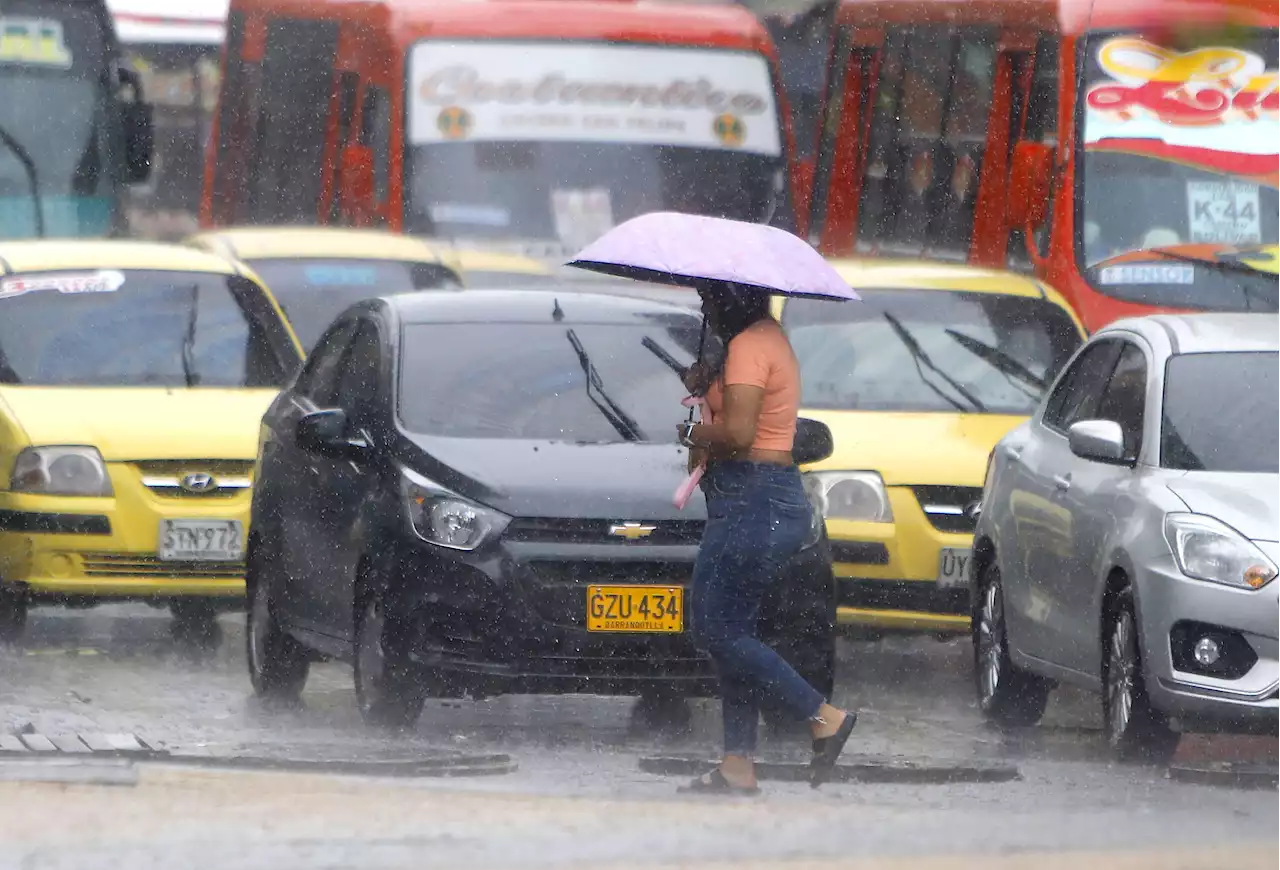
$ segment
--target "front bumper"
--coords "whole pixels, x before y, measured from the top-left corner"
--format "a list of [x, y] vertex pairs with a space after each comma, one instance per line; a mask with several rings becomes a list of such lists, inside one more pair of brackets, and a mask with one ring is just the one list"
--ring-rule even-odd
[[886, 488], [895, 521], [886, 524], [830, 519], [827, 524], [837, 585], [838, 616], [840, 624], [906, 631], [960, 633], [969, 631], [969, 592], [965, 582], [940, 583], [942, 554], [947, 549], [966, 553], [971, 549], [974, 520], [963, 511], [981, 496], [981, 489], [964, 487], [893, 486]]
[[172, 562], [159, 559], [159, 532], [161, 519], [239, 520], [247, 535], [250, 499], [247, 489], [226, 497], [184, 498], [156, 495], [128, 478], [129, 472], [111, 468], [116, 495], [108, 498], [53, 497], [0, 492], [0, 583], [22, 588], [33, 601], [90, 601], [102, 599], [162, 599], [191, 596], [243, 598], [244, 562]]
[[[568, 543], [551, 540], [505, 540], [481, 555], [447, 553], [416, 541], [405, 545], [398, 557], [391, 612], [408, 613], [410, 658], [443, 676], [454, 689], [480, 695], [553, 692], [635, 694], [660, 686], [687, 696], [714, 696], [718, 682], [709, 659], [695, 647], [691, 635], [689, 587], [697, 543]], [[792, 562], [762, 606], [759, 634], [801, 671], [834, 630], [833, 580], [824, 546], [805, 551]], [[586, 631], [587, 587], [593, 584], [683, 586], [683, 632], [670, 634], [608, 633]]]
[[[1139, 572], [1137, 606], [1140, 623], [1147, 690], [1154, 706], [1177, 719], [1184, 730], [1229, 731], [1275, 733], [1280, 712], [1280, 645], [1277, 640], [1278, 585], [1276, 581], [1257, 591], [1235, 589], [1184, 577], [1169, 554]], [[1205, 633], [1227, 640], [1233, 655], [1222, 660], [1233, 663], [1229, 670], [1215, 674], [1195, 663], [1189, 648]]]

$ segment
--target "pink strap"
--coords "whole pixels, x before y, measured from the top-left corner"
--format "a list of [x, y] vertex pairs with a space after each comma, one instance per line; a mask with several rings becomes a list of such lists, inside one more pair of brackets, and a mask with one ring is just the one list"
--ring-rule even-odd
[[683, 510], [686, 506], [694, 491], [698, 485], [705, 471], [705, 463], [695, 468], [679, 486], [674, 494], [673, 502], [678, 510]]

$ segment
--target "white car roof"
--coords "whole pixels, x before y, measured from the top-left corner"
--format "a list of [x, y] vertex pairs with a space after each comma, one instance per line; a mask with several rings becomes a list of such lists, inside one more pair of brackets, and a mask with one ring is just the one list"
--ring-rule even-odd
[[1275, 351], [1280, 350], [1280, 315], [1268, 313], [1205, 313], [1199, 314], [1168, 315], [1164, 314], [1115, 321], [1094, 334], [1099, 337], [1115, 331], [1129, 331], [1153, 338], [1158, 335], [1170, 345], [1173, 353]]

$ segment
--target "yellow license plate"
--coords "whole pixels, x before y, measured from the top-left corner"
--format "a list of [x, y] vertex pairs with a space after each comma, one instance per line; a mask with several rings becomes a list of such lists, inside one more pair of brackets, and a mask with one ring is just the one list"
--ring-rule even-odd
[[627, 586], [587, 586], [587, 628], [589, 632], [677, 633], [683, 632], [683, 587]]

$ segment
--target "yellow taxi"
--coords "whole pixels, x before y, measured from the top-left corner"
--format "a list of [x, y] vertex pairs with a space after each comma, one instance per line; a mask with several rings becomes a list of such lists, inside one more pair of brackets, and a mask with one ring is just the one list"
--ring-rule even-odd
[[462, 287], [461, 266], [448, 244], [386, 231], [332, 227], [243, 227], [204, 232], [188, 238], [186, 244], [247, 264], [268, 285], [308, 353], [331, 322], [350, 305], [370, 297], [419, 290], [454, 289]]
[[218, 604], [237, 605], [243, 600], [243, 561], [252, 472], [261, 418], [278, 391], [301, 363], [301, 348], [272, 297], [253, 273], [224, 259], [181, 246], [115, 241], [0, 242], [0, 641], [20, 637], [30, 603], [93, 603], [105, 600], [140, 599], [170, 606], [179, 623], [212, 628]]
[[522, 254], [478, 248], [464, 248], [455, 249], [455, 254], [462, 269], [465, 281], [468, 287], [495, 289], [511, 287], [530, 287], [550, 282], [556, 277], [553, 269], [542, 261]]
[[837, 580], [840, 623], [875, 630], [923, 631], [942, 634], [969, 630], [969, 605], [966, 572], [988, 457], [1001, 436], [1029, 417], [1046, 387], [1084, 339], [1084, 328], [1064, 299], [1051, 288], [1028, 276], [961, 265], [876, 259], [832, 261], [836, 269], [861, 294], [862, 302], [830, 302], [804, 299], [776, 300], [775, 309], [802, 366], [802, 415], [825, 422], [832, 430], [836, 450], [829, 459], [805, 468], [806, 486], [824, 510]]

